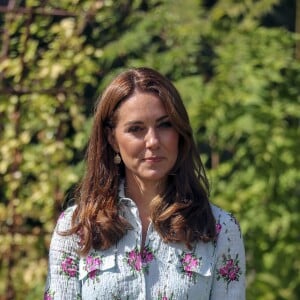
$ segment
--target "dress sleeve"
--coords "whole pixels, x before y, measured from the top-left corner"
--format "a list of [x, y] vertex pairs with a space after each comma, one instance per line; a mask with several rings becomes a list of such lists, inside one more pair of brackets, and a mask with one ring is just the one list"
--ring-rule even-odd
[[216, 263], [213, 276], [213, 282], [210, 300], [245, 300], [245, 290], [246, 292], [245, 283], [245, 250], [240, 227], [236, 219], [230, 214], [224, 213], [217, 221], [217, 227], [218, 237], [216, 243]]
[[52, 237], [49, 252], [48, 272], [44, 297], [44, 300], [54, 300], [81, 299], [81, 290], [78, 278], [79, 262], [79, 257], [77, 252], [79, 240], [78, 236], [74, 235], [69, 236], [65, 236], [58, 234], [70, 228], [72, 215], [75, 207], [70, 207], [60, 216], [53, 234]]

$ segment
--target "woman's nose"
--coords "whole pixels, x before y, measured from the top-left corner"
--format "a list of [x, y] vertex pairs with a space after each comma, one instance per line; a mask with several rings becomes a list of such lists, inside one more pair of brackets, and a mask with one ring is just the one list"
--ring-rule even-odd
[[159, 137], [155, 129], [151, 128], [150, 128], [147, 133], [145, 137], [146, 143], [146, 147], [149, 148], [155, 148], [159, 146]]

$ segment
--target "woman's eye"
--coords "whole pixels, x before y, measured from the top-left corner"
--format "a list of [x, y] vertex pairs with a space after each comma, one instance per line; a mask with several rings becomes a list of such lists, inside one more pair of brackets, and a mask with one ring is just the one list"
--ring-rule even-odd
[[165, 122], [161, 122], [159, 125], [159, 127], [166, 128], [172, 127], [172, 123], [169, 121], [163, 121]]
[[128, 128], [128, 132], [134, 132], [132, 133], [137, 132], [138, 132], [142, 130], [143, 128], [139, 126], [132, 126]]

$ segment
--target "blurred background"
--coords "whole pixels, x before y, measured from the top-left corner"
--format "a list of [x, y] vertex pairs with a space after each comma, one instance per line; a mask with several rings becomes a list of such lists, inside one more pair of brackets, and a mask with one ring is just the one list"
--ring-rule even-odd
[[23, 299], [33, 300], [42, 298], [47, 268], [48, 249], [52, 231], [58, 215], [72, 200], [72, 191], [82, 176], [84, 156], [95, 102], [111, 78], [125, 68], [143, 66], [155, 68], [170, 78], [182, 94], [211, 183], [211, 201], [235, 214], [241, 224], [244, 236], [247, 256], [247, 300], [295, 300], [300, 298], [300, 201], [300, 157], [300, 0], [153, 0], [0, 0], [0, 271], [0, 300]]

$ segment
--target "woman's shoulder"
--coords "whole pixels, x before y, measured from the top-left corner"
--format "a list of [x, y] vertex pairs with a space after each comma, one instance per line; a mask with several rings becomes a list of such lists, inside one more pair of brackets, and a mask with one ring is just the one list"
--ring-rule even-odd
[[217, 233], [218, 235], [221, 231], [223, 232], [227, 232], [232, 231], [238, 233], [241, 237], [241, 230], [240, 225], [234, 214], [223, 209], [215, 205], [211, 205], [212, 211], [216, 221], [216, 225]]
[[58, 231], [62, 231], [70, 229], [72, 221], [73, 214], [77, 206], [78, 205], [73, 205], [66, 208], [66, 209], [62, 211], [57, 221], [57, 226], [56, 226]]

